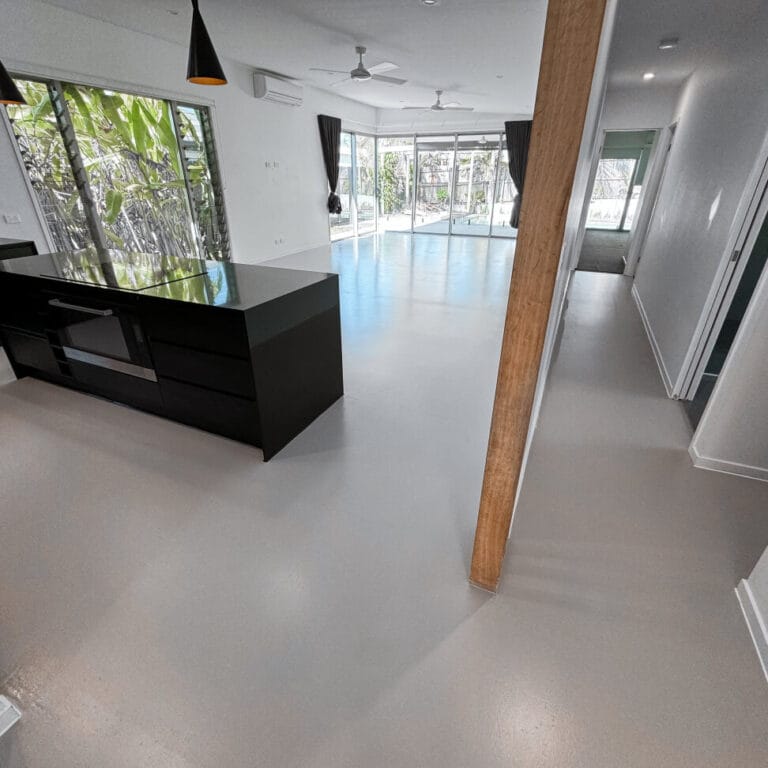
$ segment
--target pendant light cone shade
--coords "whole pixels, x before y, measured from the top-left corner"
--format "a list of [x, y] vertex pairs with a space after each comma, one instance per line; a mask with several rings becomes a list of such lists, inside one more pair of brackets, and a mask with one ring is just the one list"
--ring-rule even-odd
[[11, 105], [24, 105], [27, 103], [2, 63], [0, 61], [0, 104]]
[[192, 0], [193, 13], [188, 64], [187, 80], [192, 83], [203, 85], [223, 85], [228, 83], [199, 10], [197, 0]]

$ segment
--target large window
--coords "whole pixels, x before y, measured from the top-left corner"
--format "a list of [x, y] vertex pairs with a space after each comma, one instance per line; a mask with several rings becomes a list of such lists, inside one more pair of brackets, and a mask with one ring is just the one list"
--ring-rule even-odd
[[516, 237], [516, 230], [511, 227], [512, 208], [517, 194], [517, 189], [509, 172], [509, 159], [506, 141], [502, 136], [496, 183], [496, 187], [491, 224], [491, 235], [498, 237]]
[[17, 80], [30, 106], [8, 106], [8, 112], [23, 160], [57, 250], [75, 251], [88, 247], [184, 257], [229, 258], [229, 249], [215, 148], [207, 109], [147, 97], [79, 85]]
[[378, 187], [379, 231], [411, 231], [414, 182], [414, 136], [408, 137], [381, 137], [377, 139], [378, 165]]
[[633, 158], [601, 158], [598, 163], [598, 167], [588, 212], [587, 227], [593, 228], [617, 230], [623, 228], [625, 214], [633, 184], [637, 160]]
[[330, 214], [330, 225], [331, 239], [338, 239], [352, 236], [356, 234], [352, 206], [353, 197], [352, 190], [353, 173], [352, 169], [353, 149], [353, 135], [347, 132], [342, 132], [340, 143], [339, 172], [336, 193], [341, 201], [342, 210], [340, 214]]
[[374, 233], [377, 227], [376, 193], [376, 137], [342, 131], [340, 145], [339, 175], [336, 192], [341, 200], [342, 214], [330, 214], [330, 231], [332, 240]]
[[417, 160], [416, 158], [417, 178], [414, 231], [446, 234], [450, 233], [449, 224], [452, 201], [455, 146], [456, 136], [436, 136], [434, 137], [417, 137], [416, 142]]
[[18, 144], [22, 160], [36, 195], [56, 249], [61, 251], [82, 250], [92, 243], [82, 203], [53, 110], [46, 85], [38, 82], [16, 81], [27, 103], [28, 107], [8, 106], [8, 113]]
[[371, 136], [356, 135], [355, 140], [355, 201], [357, 217], [357, 234], [362, 235], [371, 233], [376, 231], [376, 203], [375, 199], [376, 185], [376, 153], [375, 138]]
[[587, 224], [588, 228], [628, 231], [632, 228], [651, 151], [657, 135], [657, 131], [606, 131], [603, 138], [603, 146], [597, 169], [588, 212]]
[[386, 136], [374, 137], [342, 131], [338, 191], [343, 209], [341, 215], [330, 215], [331, 239], [389, 231], [504, 237], [515, 237], [518, 231], [510, 226], [512, 208], [517, 192], [509, 172], [506, 144], [502, 133], [472, 134]]
[[499, 148], [499, 135], [481, 135], [479, 136], [458, 136], [457, 147], [454, 200], [452, 214], [452, 234], [468, 234], [489, 235], [496, 183]]

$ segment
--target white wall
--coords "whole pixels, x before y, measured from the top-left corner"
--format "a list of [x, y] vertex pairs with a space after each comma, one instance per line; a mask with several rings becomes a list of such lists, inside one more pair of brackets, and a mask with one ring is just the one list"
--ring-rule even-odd
[[695, 463], [700, 466], [734, 472], [768, 480], [768, 364], [768, 269], [759, 282], [723, 369], [692, 442], [691, 451]]
[[600, 124], [605, 101], [608, 58], [615, 21], [617, 0], [607, 0], [600, 42], [595, 64], [592, 86], [588, 103], [575, 171], [571, 196], [566, 217], [559, 267], [554, 288], [550, 312], [539, 371], [515, 504], [519, 497], [538, 420], [565, 305], [567, 291], [576, 256], [580, 250], [583, 237], [585, 213], [588, 202], [588, 189], [592, 169], [600, 150]]
[[694, 353], [693, 348], [743, 218], [743, 212], [756, 182], [756, 164], [768, 127], [768, 92], [765, 88], [768, 65], [767, 57], [740, 57], [737, 50], [714, 65], [703, 67], [694, 72], [683, 88], [676, 111], [679, 121], [657, 205], [640, 257], [635, 280], [636, 297], [640, 301], [669, 393], [679, 395]]
[[[329, 242], [326, 183], [316, 119], [318, 112], [339, 116], [347, 128], [374, 130], [376, 109], [325, 92], [307, 88], [303, 107], [294, 108], [258, 101], [252, 95], [251, 70], [221, 57], [230, 85], [218, 88], [205, 88], [185, 83], [187, 51], [184, 47], [83, 16], [34, 0], [0, 0], [0, 51], [7, 68], [28, 74], [47, 75], [173, 98], [180, 98], [213, 105], [234, 260], [253, 263]], [[0, 129], [0, 211], [20, 212], [24, 220], [20, 226], [1, 225], [0, 235], [35, 239], [40, 246], [41, 233], [32, 212], [22, 173], [13, 154], [6, 131]], [[266, 161], [279, 163], [277, 168], [265, 168]], [[227, 47], [219, 45], [219, 54], [225, 53]]]
[[601, 130], [650, 130], [668, 126], [673, 119], [680, 92], [679, 85], [658, 84], [651, 82], [635, 87], [608, 87], [601, 122]]
[[768, 551], [766, 549], [748, 579], [740, 583], [737, 589], [737, 593], [758, 655], [760, 659], [766, 679], [768, 678]]

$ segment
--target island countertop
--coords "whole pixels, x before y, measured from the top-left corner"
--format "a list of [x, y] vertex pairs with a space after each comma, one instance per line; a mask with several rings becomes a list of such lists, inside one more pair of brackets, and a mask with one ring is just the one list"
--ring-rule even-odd
[[343, 395], [343, 378], [338, 274], [112, 251], [87, 251], [18, 257], [0, 261], [0, 337], [17, 378], [31, 376], [113, 400], [260, 447], [266, 461]]
[[4, 273], [61, 282], [74, 286], [94, 287], [124, 293], [238, 310], [248, 310], [329, 279], [335, 280], [337, 276], [332, 274], [257, 265], [199, 260], [128, 252], [112, 251], [100, 255], [92, 250], [69, 253], [65, 252], [21, 257], [0, 262], [0, 273]]

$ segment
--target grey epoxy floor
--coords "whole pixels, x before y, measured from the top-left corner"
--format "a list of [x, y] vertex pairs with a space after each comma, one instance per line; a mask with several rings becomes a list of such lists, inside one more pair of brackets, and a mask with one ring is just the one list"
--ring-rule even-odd
[[0, 689], [20, 702], [24, 720], [0, 744], [2, 768], [282, 766], [372, 768], [379, 766], [569, 768], [754, 768], [768, 763], [768, 691], [732, 591], [768, 541], [768, 485], [692, 469], [687, 456], [688, 430], [678, 404], [667, 400], [623, 277], [583, 273], [574, 276], [564, 328], [516, 520], [500, 593], [494, 597], [468, 587], [466, 579], [513, 244], [498, 241], [391, 234], [282, 259], [280, 265], [341, 271], [347, 396], [267, 466], [247, 447], [31, 380], [0, 386], [0, 542]]
[[625, 267], [625, 261], [628, 253], [630, 233], [595, 229], [586, 229], [583, 244], [577, 267], [578, 271], [589, 271], [619, 274], [623, 274]]

